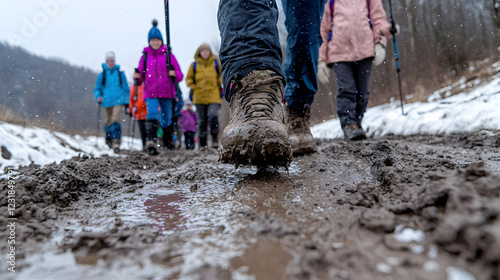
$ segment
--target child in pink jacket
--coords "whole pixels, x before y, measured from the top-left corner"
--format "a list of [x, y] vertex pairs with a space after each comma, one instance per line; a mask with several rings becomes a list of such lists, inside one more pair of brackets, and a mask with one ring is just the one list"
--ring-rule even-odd
[[195, 145], [194, 137], [196, 132], [197, 127], [197, 114], [193, 110], [193, 103], [188, 99], [185, 103], [185, 107], [186, 109], [182, 111], [182, 115], [179, 122], [182, 127], [184, 132], [185, 142], [186, 149], [194, 149]]
[[148, 37], [149, 46], [145, 48], [139, 63], [139, 73], [134, 73], [134, 79], [139, 79], [140, 83], [143, 83], [143, 95], [147, 106], [146, 127], [147, 136], [146, 147], [150, 155], [157, 155], [156, 137], [158, 128], [158, 120], [164, 132], [163, 137], [163, 142], [167, 148], [173, 149], [173, 136], [174, 130], [171, 118], [172, 111], [172, 100], [176, 98], [175, 91], [175, 84], [171, 83], [171, 76], [176, 84], [184, 79], [179, 65], [174, 55], [170, 51], [170, 58], [172, 69], [167, 69], [167, 46], [164, 45], [162, 34], [157, 27], [158, 22], [154, 19], [153, 26], [149, 32]]
[[326, 83], [330, 74], [329, 68], [333, 68], [338, 86], [337, 105], [337, 110], [341, 125], [346, 138], [350, 140], [359, 140], [366, 139], [366, 134], [360, 125], [369, 100], [369, 83], [372, 64], [375, 54], [375, 44], [379, 42], [385, 46], [387, 39], [391, 37], [390, 28], [381, 0], [328, 0], [325, 7], [321, 25], [321, 34], [323, 42], [320, 48], [318, 71], [318, 78], [321, 82]]

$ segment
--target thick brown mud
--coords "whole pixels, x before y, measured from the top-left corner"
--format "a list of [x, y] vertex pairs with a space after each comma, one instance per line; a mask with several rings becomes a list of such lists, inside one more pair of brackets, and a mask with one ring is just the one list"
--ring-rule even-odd
[[[489, 279], [500, 279], [500, 132], [482, 131], [473, 133], [442, 136], [383, 137], [359, 142], [319, 141], [319, 153], [295, 158], [289, 170], [259, 170], [247, 167], [236, 169], [232, 166], [218, 163], [216, 151], [195, 152], [182, 150], [167, 151], [153, 158], [138, 152], [126, 152], [123, 156], [94, 158], [83, 156], [40, 168], [34, 165], [21, 168], [11, 181], [15, 181], [16, 219], [16, 273], [7, 271], [8, 230], [0, 231], [0, 249], [3, 255], [0, 279]], [[8, 213], [8, 178], [1, 176], [1, 213]], [[4, 230], [9, 223], [6, 215], [0, 215], [0, 226]]]

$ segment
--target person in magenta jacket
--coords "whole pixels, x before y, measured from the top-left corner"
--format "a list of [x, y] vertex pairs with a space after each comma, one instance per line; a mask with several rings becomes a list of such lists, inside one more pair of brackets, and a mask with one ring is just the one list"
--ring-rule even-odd
[[173, 149], [173, 134], [174, 130], [173, 123], [171, 119], [172, 100], [176, 98], [175, 88], [175, 84], [171, 84], [170, 77], [174, 77], [174, 82], [177, 83], [183, 80], [183, 75], [179, 65], [174, 55], [170, 51], [170, 59], [173, 70], [168, 70], [166, 65], [167, 61], [166, 57], [167, 51], [167, 47], [164, 43], [162, 35], [160, 31], [157, 27], [158, 22], [154, 19], [153, 26], [149, 31], [148, 38], [149, 46], [145, 48], [139, 63], [139, 73], [134, 73], [134, 79], [139, 79], [139, 82], [143, 84], [143, 94], [148, 110], [146, 125], [147, 136], [146, 149], [152, 155], [158, 154], [157, 150], [156, 139], [158, 125], [158, 121], [164, 132], [163, 137], [163, 142], [167, 148]]
[[362, 128], [361, 124], [369, 99], [369, 84], [371, 68], [375, 54], [375, 45], [379, 43], [385, 46], [388, 38], [392, 37], [389, 24], [381, 0], [328, 0], [325, 5], [320, 31], [323, 41], [319, 50], [318, 80], [327, 84], [330, 73], [329, 68], [333, 68], [338, 86], [337, 105], [337, 110], [341, 125], [347, 140], [361, 140], [366, 138], [366, 134]]
[[189, 100], [185, 102], [186, 111], [185, 109], [184, 111], [183, 109], [181, 119], [180, 117], [179, 122], [183, 129], [185, 138], [185, 143], [186, 149], [194, 149], [195, 145], [194, 138], [196, 131], [197, 127], [197, 115], [193, 110], [193, 103]]

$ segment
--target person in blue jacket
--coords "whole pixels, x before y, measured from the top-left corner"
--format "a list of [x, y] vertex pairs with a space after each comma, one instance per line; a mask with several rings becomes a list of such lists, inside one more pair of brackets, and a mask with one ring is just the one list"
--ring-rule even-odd
[[96, 102], [105, 109], [106, 117], [105, 128], [104, 126], [106, 144], [116, 152], [119, 151], [121, 140], [121, 136], [120, 115], [122, 110], [122, 106], [128, 106], [129, 94], [129, 87], [124, 73], [120, 70], [120, 66], [115, 63], [116, 60], [114, 52], [108, 52], [106, 55], [106, 62], [102, 64], [103, 71], [98, 75], [94, 92]]

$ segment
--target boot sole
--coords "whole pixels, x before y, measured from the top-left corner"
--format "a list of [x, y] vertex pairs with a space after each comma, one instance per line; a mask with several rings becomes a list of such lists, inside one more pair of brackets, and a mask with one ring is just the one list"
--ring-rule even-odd
[[148, 154], [151, 156], [155, 156], [159, 154], [157, 150], [155, 148], [151, 147], [146, 150], [148, 150]]
[[288, 168], [292, 160], [291, 146], [281, 143], [273, 142], [263, 145], [259, 143], [250, 143], [245, 141], [237, 144], [238, 145], [221, 146], [218, 148], [219, 156], [219, 161], [223, 163], [233, 164], [237, 167], [240, 165], [253, 165], [259, 167], [265, 167], [269, 166], [278, 167], [280, 166]]
[[298, 140], [302, 137], [289, 136], [289, 141], [291, 144], [293, 155], [301, 155], [318, 152], [317, 151], [317, 149], [316, 140], [311, 136], [310, 140], [306, 140], [302, 141]]
[[302, 147], [294, 148], [293, 151], [293, 155], [302, 155], [306, 154], [315, 153], [317, 152], [317, 147], [315, 146], [308, 146], [306, 147]]
[[348, 139], [352, 141], [366, 140], [367, 138], [366, 134], [364, 133], [357, 135], [352, 136], [354, 137], [348, 138]]

